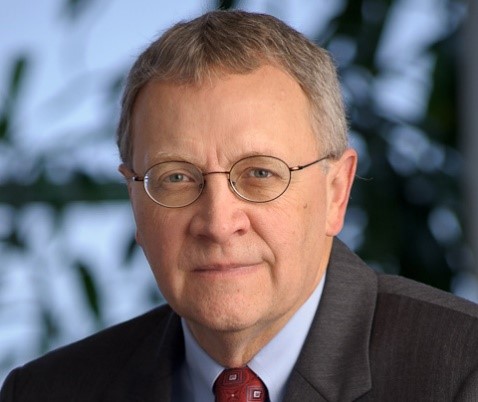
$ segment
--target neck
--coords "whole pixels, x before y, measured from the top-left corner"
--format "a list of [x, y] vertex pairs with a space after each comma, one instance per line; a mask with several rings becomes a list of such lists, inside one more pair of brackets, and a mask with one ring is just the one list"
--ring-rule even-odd
[[255, 355], [280, 331], [290, 318], [290, 316], [286, 316], [280, 321], [260, 329], [244, 329], [239, 331], [235, 330], [213, 330], [196, 323], [186, 320], [188, 326], [192, 334], [200, 346], [204, 349], [206, 353], [218, 363], [227, 368], [236, 368], [246, 366]]

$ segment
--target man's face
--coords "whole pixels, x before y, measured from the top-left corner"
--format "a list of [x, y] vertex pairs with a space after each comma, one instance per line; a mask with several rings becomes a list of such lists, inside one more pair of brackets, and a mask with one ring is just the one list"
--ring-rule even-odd
[[[149, 198], [140, 183], [131, 182], [129, 188], [137, 226], [137, 240], [145, 252], [163, 296], [177, 313], [185, 318], [198, 338], [202, 331], [247, 331], [255, 336], [268, 336], [277, 332], [310, 295], [322, 277], [328, 260], [332, 237], [340, 230], [355, 162], [354, 151], [348, 151], [340, 160], [316, 164], [293, 174], [289, 189], [275, 201], [259, 204], [242, 200], [231, 191], [225, 174], [207, 175], [207, 185], [199, 199], [189, 206], [174, 209], [158, 205]], [[182, 160], [196, 164], [203, 172], [226, 171], [239, 159], [256, 154], [276, 156], [291, 166], [309, 163], [323, 156], [311, 128], [310, 108], [307, 98], [297, 83], [283, 71], [266, 65], [250, 74], [224, 76], [200, 86], [181, 86], [160, 82], [150, 82], [141, 92], [135, 105], [133, 122], [134, 144], [133, 168], [138, 175], [144, 175], [148, 168], [161, 161]]]

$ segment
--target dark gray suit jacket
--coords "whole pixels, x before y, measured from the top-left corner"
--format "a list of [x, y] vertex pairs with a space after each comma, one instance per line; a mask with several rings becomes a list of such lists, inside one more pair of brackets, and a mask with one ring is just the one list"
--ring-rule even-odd
[[[432, 288], [398, 277], [376, 274], [340, 242], [335, 240], [322, 299], [306, 342], [288, 382], [285, 401], [305, 402], [310, 401], [478, 401], [478, 306]], [[179, 317], [166, 305], [144, 315], [56, 351], [13, 371], [5, 382], [0, 397], [0, 402], [27, 402], [164, 401], [169, 401], [175, 372], [184, 360], [183, 339]]]

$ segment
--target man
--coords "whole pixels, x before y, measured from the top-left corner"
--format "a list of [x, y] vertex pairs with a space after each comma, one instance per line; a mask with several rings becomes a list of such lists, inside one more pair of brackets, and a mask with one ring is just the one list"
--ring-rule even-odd
[[346, 123], [335, 70], [327, 53], [281, 22], [269, 16], [236, 12], [212, 12], [192, 21], [175, 25], [141, 55], [128, 75], [117, 138], [122, 160], [120, 170], [127, 182], [137, 227], [137, 241], [144, 251], [160, 289], [168, 304], [133, 320], [56, 351], [13, 371], [2, 388], [1, 401], [206, 401], [221, 400], [319, 401], [478, 401], [478, 307], [446, 293], [397, 277], [376, 274], [335, 237], [341, 229], [357, 162], [356, 152], [347, 146]]

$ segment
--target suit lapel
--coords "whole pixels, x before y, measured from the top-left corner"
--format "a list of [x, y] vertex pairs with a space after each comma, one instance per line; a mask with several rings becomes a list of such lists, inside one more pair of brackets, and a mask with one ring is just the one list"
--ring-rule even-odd
[[176, 370], [184, 359], [184, 347], [182, 331], [179, 317], [174, 312], [170, 311], [158, 326], [136, 350], [121, 371], [116, 380], [106, 392], [105, 401], [124, 402], [137, 402], [170, 401], [173, 384], [173, 377]]
[[377, 275], [369, 268], [341, 242], [335, 239], [327, 272], [326, 281], [321, 301], [310, 331], [296, 365], [289, 380], [285, 400], [293, 402], [320, 401], [353, 401], [371, 389], [371, 377], [369, 359], [369, 344], [377, 294]]

